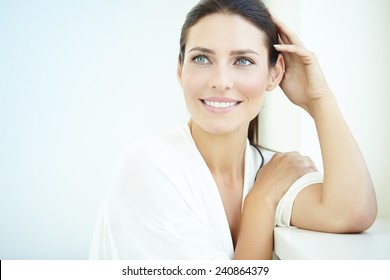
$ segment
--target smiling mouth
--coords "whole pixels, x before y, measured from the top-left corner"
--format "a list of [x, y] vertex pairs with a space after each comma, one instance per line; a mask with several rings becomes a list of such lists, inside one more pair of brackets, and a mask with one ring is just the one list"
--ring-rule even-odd
[[235, 106], [242, 102], [241, 101], [231, 102], [223, 102], [213, 101], [201, 100], [202, 102], [203, 103], [213, 108], [222, 109], [230, 108]]

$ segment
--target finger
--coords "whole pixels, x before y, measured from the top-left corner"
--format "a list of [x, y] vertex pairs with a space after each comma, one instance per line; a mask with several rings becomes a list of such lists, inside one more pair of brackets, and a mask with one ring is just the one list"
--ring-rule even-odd
[[280, 31], [277, 27], [278, 31], [278, 40], [280, 44], [292, 44], [292, 43], [284, 33], [280, 32]]
[[308, 59], [311, 61], [312, 59], [312, 54], [310, 51], [303, 47], [297, 45], [281, 44], [275, 44], [274, 47], [277, 51], [291, 53], [291, 54], [295, 54], [303, 58]]
[[303, 46], [303, 44], [299, 37], [289, 28], [288, 28], [286, 24], [284, 24], [269, 8], [268, 10], [271, 16], [271, 18], [276, 26], [279, 32], [280, 36], [285, 43], [290, 44], [294, 44]]
[[276, 26], [279, 32], [281, 37], [284, 37], [284, 41], [289, 44], [295, 43], [294, 42], [294, 37], [298, 37], [281, 21], [269, 8], [268, 10], [269, 12], [272, 20]]
[[267, 10], [270, 15], [272, 21], [275, 25], [278, 31], [279, 35], [279, 40], [283, 42], [285, 44], [291, 44], [291, 43], [288, 39], [286, 35], [284, 34], [282, 26], [284, 26], [283, 25], [282, 21], [278, 18], [270, 8], [267, 8]]
[[316, 166], [314, 162], [310, 157], [306, 156], [303, 157], [306, 162], [308, 169], [312, 171], [317, 171], [317, 170]]
[[282, 34], [278, 34], [278, 38], [279, 44], [291, 44], [291, 42], [289, 42], [287, 37]]

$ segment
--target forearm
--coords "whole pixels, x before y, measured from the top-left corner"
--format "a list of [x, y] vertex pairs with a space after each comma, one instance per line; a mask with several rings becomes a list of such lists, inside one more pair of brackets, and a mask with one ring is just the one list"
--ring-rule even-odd
[[241, 220], [240, 230], [235, 250], [234, 259], [272, 259], [273, 243], [273, 235], [275, 216], [275, 205], [269, 201], [253, 196], [248, 195], [245, 202]]
[[322, 194], [322, 204], [328, 209], [332, 209], [336, 212], [340, 210], [344, 212], [350, 210], [350, 214], [354, 212], [355, 208], [359, 212], [363, 211], [366, 215], [371, 217], [376, 215], [376, 201], [375, 194], [372, 182], [362, 154], [342, 116], [334, 96], [331, 94], [323, 98], [312, 102], [310, 109], [311, 114], [315, 122], [320, 143], [323, 160], [324, 170], [324, 180]]

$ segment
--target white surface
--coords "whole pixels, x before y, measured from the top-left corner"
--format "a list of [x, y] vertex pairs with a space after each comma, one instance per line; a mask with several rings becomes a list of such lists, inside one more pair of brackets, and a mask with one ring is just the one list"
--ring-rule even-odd
[[373, 226], [364, 233], [356, 234], [334, 234], [317, 232], [293, 228], [285, 228], [279, 227], [275, 228], [275, 253], [279, 258], [284, 260], [293, 259], [299, 260], [306, 259], [315, 260], [348, 259], [352, 260], [357, 259], [368, 260], [372, 259], [377, 260], [383, 259], [390, 260], [390, 219], [377, 219]]

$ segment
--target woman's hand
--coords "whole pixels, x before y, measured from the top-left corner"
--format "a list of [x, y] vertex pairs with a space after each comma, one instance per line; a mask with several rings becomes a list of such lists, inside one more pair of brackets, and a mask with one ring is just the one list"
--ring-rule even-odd
[[317, 170], [313, 162], [309, 157], [303, 156], [296, 152], [285, 153], [275, 154], [269, 162], [260, 169], [251, 192], [254, 195], [258, 194], [271, 200], [275, 207], [281, 198], [293, 183], [307, 173], [317, 171]]
[[290, 101], [304, 109], [310, 114], [312, 115], [310, 107], [312, 103], [326, 96], [332, 95], [331, 91], [328, 86], [316, 57], [315, 54], [307, 50], [297, 35], [293, 32], [270, 11], [271, 17], [277, 28], [279, 33], [279, 44], [275, 45], [275, 49], [282, 52], [286, 66], [284, 77], [280, 84], [280, 86]]

